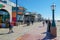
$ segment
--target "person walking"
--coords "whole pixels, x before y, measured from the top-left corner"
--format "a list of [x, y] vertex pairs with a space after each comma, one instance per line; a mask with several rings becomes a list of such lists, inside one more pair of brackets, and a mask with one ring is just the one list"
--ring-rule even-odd
[[45, 24], [45, 21], [43, 21], [43, 28]]
[[32, 26], [34, 22], [34, 18], [31, 18], [31, 20]]
[[10, 22], [10, 19], [6, 19], [6, 25], [8, 29], [9, 27], [9, 32], [7, 33], [13, 33], [12, 27], [13, 29], [13, 27]]
[[47, 25], [48, 20], [45, 20], [45, 21]]
[[47, 32], [50, 32], [51, 22], [52, 21], [48, 20], [47, 27]]
[[30, 24], [30, 19], [31, 18], [27, 17], [27, 26], [31, 25]]

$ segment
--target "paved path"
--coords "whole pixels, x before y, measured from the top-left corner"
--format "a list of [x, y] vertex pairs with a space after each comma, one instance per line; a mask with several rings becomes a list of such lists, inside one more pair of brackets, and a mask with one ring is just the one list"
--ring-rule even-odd
[[[39, 35], [40, 33], [39, 32], [41, 31], [40, 28], [41, 30], [42, 24], [37, 22], [38, 23], [34, 23], [34, 25], [31, 24], [30, 26], [20, 25], [13, 28], [14, 32], [15, 33], [7, 34], [8, 33], [8, 29], [0, 29], [0, 40], [15, 40], [19, 37], [25, 34], [30, 32], [31, 30], [31, 33], [35, 31], [37, 30], [40, 30], [38, 31], [36, 32], [37, 35], [37, 33], [38, 32]], [[23, 26], [24, 26], [24, 27], [23, 28]], [[32, 30], [33, 30], [33, 31], [32, 32]], [[35, 29], [36, 29], [36, 30], [35, 30]]]
[[[36, 22], [36, 24], [35, 22], [33, 26], [32, 23], [30, 26], [20, 25], [13, 28], [14, 32], [15, 33], [7, 34], [8, 33], [8, 29], [0, 29], [0, 40], [16, 40], [20, 39], [25, 40], [24, 38], [26, 38], [26, 40], [30, 40], [28, 39], [33, 40], [42, 40], [44, 37], [45, 39], [47, 27], [46, 25], [43, 27], [42, 23], [40, 23]], [[59, 40], [60, 36], [59, 28], [60, 30], [59, 25], [59, 23], [57, 23], [57, 28], [58, 26], [57, 30], [58, 28], [57, 32], [58, 31], [57, 33], [59, 37], [56, 38]], [[54, 38], [53, 40], [55, 40]], [[27, 39], [27, 37], [28, 37], [28, 38]]]
[[29, 28], [28, 32], [27, 32], [23, 35], [17, 38], [17, 40], [41, 40], [47, 35], [43, 33], [45, 33], [47, 28], [46, 25], [43, 27], [42, 23], [37, 23], [34, 25], [30, 27], [32, 28]]
[[57, 40], [60, 40], [60, 22], [56, 22], [57, 32]]
[[[17, 40], [60, 40], [60, 34], [59, 30], [60, 32], [60, 27], [58, 26], [60, 26], [59, 22], [56, 22], [57, 32], [57, 37], [53, 39], [48, 39], [53, 37], [50, 35], [52, 34], [48, 33], [46, 33], [47, 28], [46, 24], [44, 27], [40, 27], [40, 29], [37, 25], [37, 27], [35, 26], [33, 30], [31, 30], [25, 34], [17, 38]], [[45, 35], [47, 34], [47, 36]], [[41, 23], [41, 25], [42, 25], [42, 24]], [[44, 32], [45, 32], [45, 33], [44, 34]]]

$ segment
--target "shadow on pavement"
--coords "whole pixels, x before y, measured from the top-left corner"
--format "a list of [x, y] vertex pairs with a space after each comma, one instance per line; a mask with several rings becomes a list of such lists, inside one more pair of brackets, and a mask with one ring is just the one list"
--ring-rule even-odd
[[0, 33], [0, 35], [3, 35], [10, 34], [12, 33]]
[[41, 34], [46, 34], [45, 38], [41, 39], [43, 40], [47, 40], [50, 39], [50, 40], [55, 38], [56, 37], [52, 35], [48, 32], [45, 32]]
[[42, 32], [44, 33], [40, 33], [42, 34], [46, 34], [48, 32]]
[[7, 33], [0, 33], [0, 35], [5, 35], [9, 33]]

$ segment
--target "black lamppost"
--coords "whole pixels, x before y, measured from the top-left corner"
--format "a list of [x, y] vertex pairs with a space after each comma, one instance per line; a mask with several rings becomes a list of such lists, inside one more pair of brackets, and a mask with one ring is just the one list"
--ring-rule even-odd
[[54, 13], [56, 5], [54, 4], [51, 6], [52, 10], [52, 27], [56, 27], [55, 18], [53, 17], [55, 17]]
[[16, 0], [16, 21], [17, 23], [17, 19], [18, 9], [18, 5], [17, 7], [18, 3], [18, 0]]
[[52, 10], [52, 26], [50, 27], [51, 33], [55, 38], [57, 35], [57, 29], [55, 21], [55, 20], [54, 16], [55, 17], [54, 13], [56, 5], [54, 4], [51, 6]]

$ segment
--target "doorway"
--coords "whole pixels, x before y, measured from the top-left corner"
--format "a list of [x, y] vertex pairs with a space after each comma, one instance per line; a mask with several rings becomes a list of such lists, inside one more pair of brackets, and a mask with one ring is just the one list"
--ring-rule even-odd
[[3, 10], [5, 9], [0, 9], [0, 22], [5, 22], [6, 20], [6, 19], [10, 18], [10, 16], [8, 12], [9, 11]]

